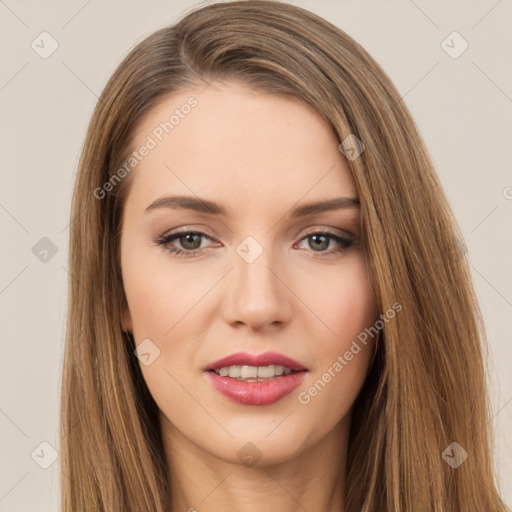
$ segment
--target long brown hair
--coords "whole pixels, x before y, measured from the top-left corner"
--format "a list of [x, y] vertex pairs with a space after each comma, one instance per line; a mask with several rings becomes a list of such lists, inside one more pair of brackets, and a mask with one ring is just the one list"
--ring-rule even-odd
[[[71, 215], [67, 333], [62, 384], [61, 439], [62, 511], [167, 511], [170, 500], [170, 479], [159, 427], [157, 407], [146, 386], [134, 355], [134, 339], [122, 330], [121, 317], [126, 304], [120, 270], [119, 241], [123, 204], [133, 173], [113, 183], [114, 176], [133, 150], [133, 134], [145, 114], [167, 95], [217, 80], [243, 83], [258, 91], [299, 98], [318, 112], [340, 140], [353, 135], [364, 143], [364, 153], [348, 161], [361, 202], [362, 234], [379, 311], [386, 311], [398, 301], [404, 308], [383, 330], [369, 374], [354, 406], [349, 443], [345, 489], [347, 511], [484, 512], [507, 510], [496, 490], [491, 461], [489, 412], [482, 347], [486, 340], [482, 319], [472, 286], [462, 238], [414, 121], [388, 76], [360, 45], [338, 28], [304, 9], [270, 0], [252, 0], [212, 4], [186, 14], [176, 25], [158, 30], [136, 46], [120, 64], [102, 92], [90, 123], [77, 172]], [[455, 469], [442, 454], [455, 441], [469, 454], [466, 460]]]

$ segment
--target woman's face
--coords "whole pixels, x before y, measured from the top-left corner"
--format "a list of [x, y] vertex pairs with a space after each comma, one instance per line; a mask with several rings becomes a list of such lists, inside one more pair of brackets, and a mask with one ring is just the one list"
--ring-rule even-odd
[[[211, 85], [202, 91], [188, 91], [168, 97], [150, 112], [136, 133], [137, 164], [132, 171], [134, 179], [124, 206], [121, 247], [122, 272], [128, 307], [123, 320], [124, 328], [133, 333], [143, 376], [159, 408], [164, 436], [190, 444], [211, 456], [237, 463], [263, 464], [292, 459], [332, 435], [348, 431], [350, 409], [364, 381], [374, 347], [374, 339], [360, 334], [376, 321], [376, 310], [360, 238], [360, 213], [354, 181], [334, 135], [314, 111], [297, 100], [255, 92], [236, 84]], [[337, 201], [333, 208], [312, 205]]]

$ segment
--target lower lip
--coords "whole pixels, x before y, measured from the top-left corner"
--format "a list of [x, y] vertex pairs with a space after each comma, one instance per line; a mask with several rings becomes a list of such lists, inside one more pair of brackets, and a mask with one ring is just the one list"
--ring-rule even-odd
[[229, 399], [235, 402], [247, 405], [267, 405], [278, 401], [289, 394], [300, 385], [305, 376], [306, 371], [294, 372], [286, 376], [281, 376], [268, 381], [252, 382], [243, 381], [219, 375], [214, 372], [207, 372], [211, 383], [215, 389]]

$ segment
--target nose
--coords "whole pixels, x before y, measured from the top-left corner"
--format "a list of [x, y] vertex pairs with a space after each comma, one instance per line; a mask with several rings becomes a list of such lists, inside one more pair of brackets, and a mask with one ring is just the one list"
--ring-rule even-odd
[[282, 262], [271, 249], [266, 249], [253, 261], [245, 258], [235, 251], [233, 255], [233, 268], [227, 277], [225, 284], [227, 292], [224, 304], [224, 320], [231, 325], [238, 326], [245, 325], [256, 332], [270, 328], [275, 329], [276, 326], [288, 323], [291, 317], [292, 311], [291, 298], [293, 294], [287, 285], [287, 281], [284, 271]]

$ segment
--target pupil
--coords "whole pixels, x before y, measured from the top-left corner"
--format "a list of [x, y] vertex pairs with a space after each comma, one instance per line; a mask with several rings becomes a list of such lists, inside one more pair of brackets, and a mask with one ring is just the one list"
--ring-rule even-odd
[[[183, 246], [187, 249], [193, 250], [199, 248], [200, 246], [200, 235], [196, 234], [188, 234], [181, 237], [180, 240], [181, 241]], [[191, 237], [196, 237], [196, 241], [190, 241]], [[192, 247], [188, 246], [189, 243], [192, 244]], [[197, 244], [197, 241], [199, 241], [199, 244]], [[185, 240], [185, 242], [182, 241]]]
[[[316, 243], [317, 243], [317, 239], [323, 239], [323, 242], [319, 242], [323, 247], [319, 248], [322, 249], [326, 249], [328, 246], [328, 240], [326, 236], [322, 235], [313, 235], [309, 238], [312, 240], [313, 240], [313, 244]], [[313, 245], [312, 248], [314, 249]]]

